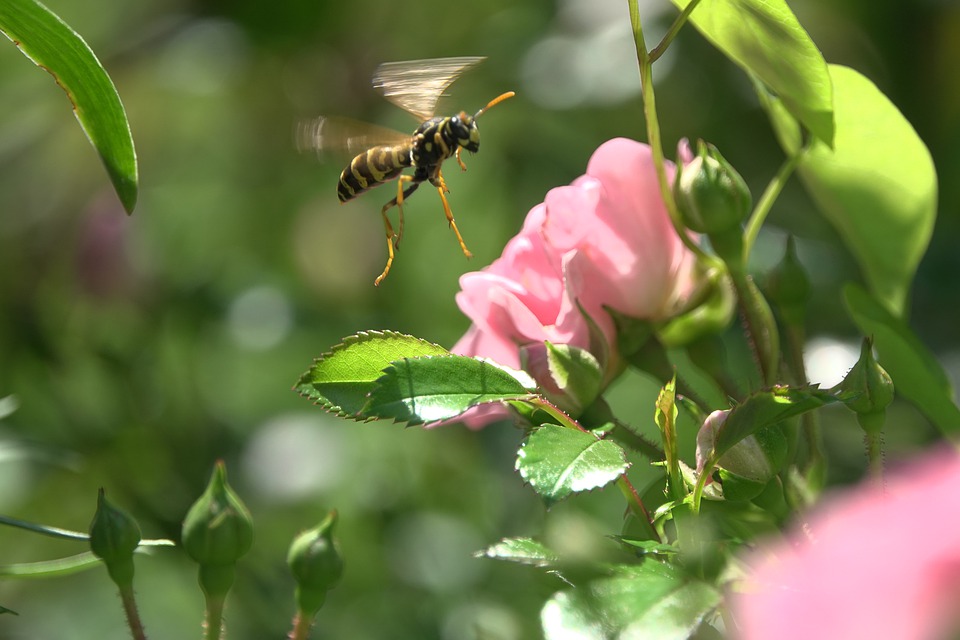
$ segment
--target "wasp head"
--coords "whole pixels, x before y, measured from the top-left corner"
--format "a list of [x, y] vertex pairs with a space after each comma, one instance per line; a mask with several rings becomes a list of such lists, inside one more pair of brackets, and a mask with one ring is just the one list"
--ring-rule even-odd
[[451, 118], [451, 130], [456, 139], [458, 145], [471, 152], [478, 152], [480, 142], [479, 131], [474, 117], [462, 111], [458, 116]]

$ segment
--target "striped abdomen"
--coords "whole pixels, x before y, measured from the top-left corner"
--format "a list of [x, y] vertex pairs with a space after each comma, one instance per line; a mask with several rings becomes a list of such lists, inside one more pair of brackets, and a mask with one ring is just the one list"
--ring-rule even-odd
[[345, 202], [378, 185], [398, 177], [402, 172], [404, 168], [411, 166], [410, 144], [402, 144], [395, 146], [382, 146], [374, 147], [356, 156], [342, 172], [337, 189], [339, 200]]

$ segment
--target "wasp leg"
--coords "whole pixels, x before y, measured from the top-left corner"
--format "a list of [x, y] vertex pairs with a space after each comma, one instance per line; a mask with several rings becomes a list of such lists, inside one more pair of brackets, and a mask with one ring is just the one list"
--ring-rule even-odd
[[[404, 198], [408, 198], [419, 186], [419, 182], [413, 182], [407, 189], [403, 189], [403, 184], [412, 181], [414, 177], [407, 175], [401, 175], [398, 181], [398, 196], [383, 206], [381, 213], [384, 223], [388, 248], [388, 257], [386, 265], [382, 273], [374, 281], [375, 286], [379, 286], [380, 282], [387, 276], [395, 256], [395, 248], [399, 249], [399, 244], [402, 237], [404, 221], [403, 210], [402, 206]], [[386, 212], [393, 206], [397, 206], [399, 211], [399, 218], [398, 232], [396, 236]]]
[[471, 258], [472, 254], [467, 248], [455, 222], [451, 209], [445, 195], [448, 190], [441, 173], [438, 171], [436, 180], [431, 182], [437, 189], [444, 208], [445, 215], [451, 228], [454, 232], [464, 254], [467, 258]]
[[458, 147], [455, 156], [456, 160], [462, 171], [466, 171], [466, 167], [461, 157], [461, 153], [464, 147]]

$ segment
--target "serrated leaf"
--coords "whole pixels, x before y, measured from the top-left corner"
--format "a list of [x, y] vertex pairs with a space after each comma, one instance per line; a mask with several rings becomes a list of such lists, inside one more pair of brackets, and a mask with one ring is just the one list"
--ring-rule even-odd
[[540, 611], [545, 640], [609, 640], [615, 638], [619, 640], [683, 640], [691, 637], [704, 620], [721, 602], [721, 593], [711, 585], [688, 579], [670, 565], [649, 561], [637, 565], [625, 565], [616, 568], [611, 576], [597, 579], [576, 588], [557, 592]]
[[506, 538], [482, 551], [477, 552], [475, 556], [479, 558], [488, 558], [545, 568], [557, 565], [558, 557], [555, 553], [540, 542], [527, 537], [519, 538]]
[[[736, 64], [761, 81], [782, 100], [785, 108], [815, 136], [829, 146], [833, 144], [834, 132], [833, 96], [830, 78], [825, 60], [784, 0], [702, 0], [690, 15], [690, 21], [709, 41]], [[692, 0], [673, 0], [675, 5], [683, 10]]]
[[574, 493], [595, 489], [603, 486], [615, 479], [629, 467], [624, 451], [612, 441], [598, 439], [595, 434], [549, 424], [539, 428], [531, 434], [518, 453], [516, 468], [524, 479], [544, 500], [548, 506]]
[[79, 35], [57, 16], [36, 0], [4, 0], [0, 5], [0, 29], [30, 59], [53, 76], [57, 84], [65, 91], [73, 106], [76, 117], [91, 143], [100, 155], [116, 191], [126, 211], [131, 214], [136, 204], [138, 188], [138, 170], [133, 141], [125, 112], [115, 87], [93, 52]]
[[902, 320], [895, 317], [882, 305], [859, 286], [851, 284], [844, 288], [844, 299], [852, 319], [864, 334], [873, 337], [881, 364], [891, 377], [896, 393], [913, 404], [945, 435], [956, 436], [960, 430], [960, 410], [954, 402], [951, 384], [941, 365], [935, 357]]
[[294, 388], [300, 394], [309, 398], [327, 410], [346, 416], [362, 419], [359, 415], [376, 383], [391, 362], [413, 357], [449, 354], [446, 349], [418, 338], [390, 331], [372, 331], [359, 333], [344, 339], [343, 343], [316, 359], [312, 367], [302, 375]]
[[836, 229], [858, 262], [871, 291], [894, 315], [902, 316], [907, 295], [918, 265], [927, 248], [935, 223], [938, 193], [936, 172], [930, 153], [911, 125], [871, 81], [854, 70], [838, 65], [829, 66], [834, 85], [837, 132], [834, 149], [816, 141], [800, 159], [798, 174], [820, 210]]
[[387, 418], [413, 425], [449, 420], [458, 417], [472, 407], [480, 404], [533, 398], [532, 388], [526, 385], [533, 380], [520, 380], [518, 374], [487, 361], [458, 355], [406, 358], [391, 363], [376, 382], [360, 414], [363, 418]]
[[[839, 396], [828, 391], [812, 387], [797, 388], [782, 386], [753, 394], [731, 410], [723, 424], [714, 431], [712, 447], [703, 453], [706, 461], [705, 472], [709, 472], [709, 468], [737, 443], [761, 429], [840, 400]], [[698, 448], [701, 443], [698, 438]]]

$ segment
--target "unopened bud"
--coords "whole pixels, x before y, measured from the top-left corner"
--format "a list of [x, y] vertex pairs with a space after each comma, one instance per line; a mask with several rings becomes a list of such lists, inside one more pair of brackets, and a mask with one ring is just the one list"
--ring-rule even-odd
[[336, 586], [342, 577], [344, 564], [337, 542], [333, 535], [338, 516], [335, 509], [317, 526], [300, 534], [293, 542], [290, 548], [287, 561], [297, 583], [296, 597], [299, 610], [306, 615], [314, 615], [324, 603], [327, 591]]
[[894, 388], [892, 380], [889, 375], [877, 361], [873, 354], [873, 338], [865, 338], [862, 344], [860, 358], [837, 388], [842, 392], [847, 392], [851, 398], [845, 400], [846, 405], [855, 412], [862, 427], [869, 432], [877, 432], [882, 428], [886, 409], [894, 397]]
[[798, 326], [803, 325], [811, 289], [810, 281], [806, 271], [798, 259], [796, 249], [795, 237], [789, 236], [785, 254], [783, 259], [771, 272], [767, 288], [769, 297], [779, 310], [782, 317], [787, 324]]
[[733, 230], [738, 230], [750, 211], [752, 198], [749, 189], [740, 174], [726, 161], [715, 147], [700, 140], [697, 146], [697, 154], [690, 162], [681, 166], [674, 184], [674, 193], [678, 207], [685, 225], [693, 231], [710, 235], [720, 234]]
[[[788, 451], [787, 439], [780, 425], [772, 425], [760, 429], [740, 441], [724, 453], [716, 463], [723, 486], [725, 500], [743, 501], [752, 499], [761, 493], [769, 481], [777, 475], [785, 463]], [[697, 450], [698, 472], [704, 472], [704, 462], [712, 450], [719, 433], [729, 414], [729, 410], [713, 412], [707, 417], [697, 435]]]
[[134, 574], [133, 555], [141, 539], [141, 531], [135, 520], [128, 514], [107, 501], [104, 490], [100, 488], [98, 495], [97, 510], [91, 523], [89, 540], [92, 553], [103, 561], [113, 581], [122, 588], [131, 586]]
[[249, 551], [253, 541], [253, 527], [252, 518], [246, 507], [227, 482], [225, 464], [220, 460], [216, 465], [207, 488], [198, 500], [193, 504], [184, 520], [182, 530], [182, 545], [187, 554], [200, 565], [200, 583], [208, 597], [223, 597], [232, 585], [234, 564]]

